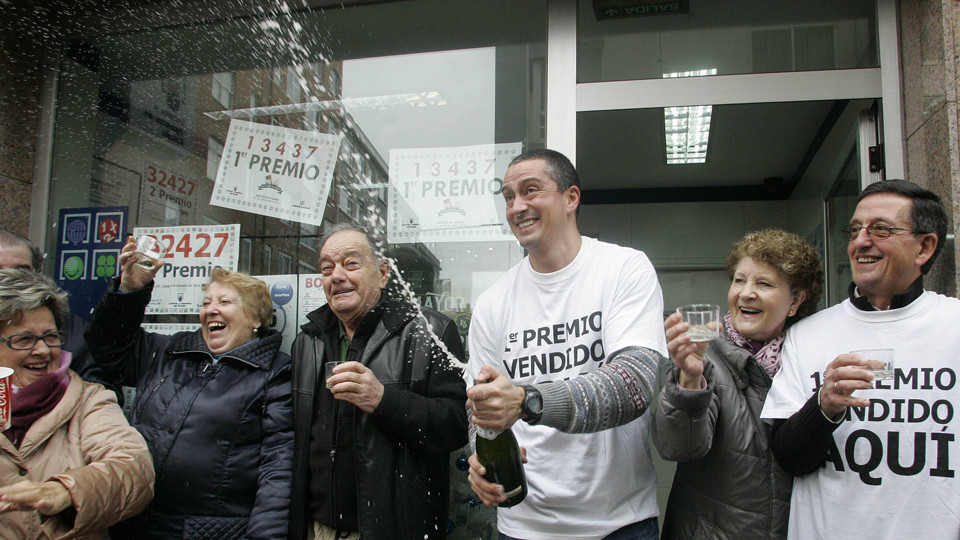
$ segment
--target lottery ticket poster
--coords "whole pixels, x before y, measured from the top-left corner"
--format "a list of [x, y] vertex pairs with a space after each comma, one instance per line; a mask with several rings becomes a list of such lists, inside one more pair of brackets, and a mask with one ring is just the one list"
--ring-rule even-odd
[[342, 136], [287, 128], [233, 119], [230, 125], [211, 198], [210, 204], [251, 213], [317, 225], [323, 225], [323, 213], [329, 193]]
[[293, 342], [299, 330], [299, 324], [297, 324], [298, 286], [298, 281], [296, 273], [286, 275], [267, 275], [253, 276], [267, 283], [273, 303], [273, 315], [269, 325], [271, 329], [280, 332], [283, 336], [281, 350], [290, 355]]
[[308, 322], [307, 314], [326, 304], [326, 298], [323, 291], [322, 284], [322, 274], [299, 274], [299, 288], [297, 312], [297, 328]]
[[502, 180], [510, 161], [523, 150], [521, 142], [459, 147], [390, 150], [390, 188], [388, 192], [388, 241], [400, 243], [421, 242], [461, 242], [514, 240], [506, 220], [505, 204], [501, 194]]
[[125, 229], [128, 225], [128, 206], [108, 207], [66, 208], [60, 210], [57, 228], [53, 231], [56, 235], [56, 248], [54, 278], [58, 285], [68, 293], [71, 311], [87, 320], [91, 319], [93, 310], [106, 291], [112, 278], [119, 275], [118, 256], [125, 242]]
[[204, 293], [202, 288], [209, 280], [210, 273], [218, 266], [235, 272], [237, 268], [240, 224], [214, 225], [171, 227], [139, 227], [134, 229], [134, 235], [138, 237], [145, 234], [156, 237], [169, 248], [163, 258], [164, 267], [157, 273], [152, 298], [146, 309], [145, 314], [198, 314]]
[[144, 163], [140, 189], [138, 223], [142, 226], [177, 226], [184, 223], [192, 223], [196, 221], [198, 185], [197, 180], [174, 168], [148, 161]]

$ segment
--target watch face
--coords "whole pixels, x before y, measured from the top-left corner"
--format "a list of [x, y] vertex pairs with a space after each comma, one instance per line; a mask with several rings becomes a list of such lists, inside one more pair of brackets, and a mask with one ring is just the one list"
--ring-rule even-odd
[[535, 414], [541, 414], [543, 409], [542, 398], [539, 394], [532, 397], [531, 402], [529, 406], [530, 410]]
[[537, 415], [541, 414], [543, 406], [541, 394], [537, 390], [529, 389], [527, 393], [523, 406], [527, 413]]

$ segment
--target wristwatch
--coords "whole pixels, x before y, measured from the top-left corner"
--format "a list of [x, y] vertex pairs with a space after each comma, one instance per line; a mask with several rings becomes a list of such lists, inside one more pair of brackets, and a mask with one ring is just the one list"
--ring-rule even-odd
[[525, 393], [521, 406], [521, 410], [525, 415], [525, 421], [532, 424], [536, 424], [541, 418], [543, 410], [543, 400], [540, 391], [533, 386], [527, 385], [522, 386]]

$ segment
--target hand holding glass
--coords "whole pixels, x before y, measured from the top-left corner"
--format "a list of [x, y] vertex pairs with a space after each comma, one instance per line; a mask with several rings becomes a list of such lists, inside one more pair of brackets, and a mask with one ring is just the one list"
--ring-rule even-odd
[[141, 255], [140, 259], [136, 263], [146, 268], [151, 269], [155, 266], [156, 262], [164, 256], [169, 248], [163, 242], [152, 236], [148, 235], [143, 235], [137, 238], [134, 252]]
[[[341, 361], [329, 361], [324, 364], [324, 379], [325, 381], [334, 375], [333, 371], [335, 367], [341, 364], [346, 363]], [[332, 389], [333, 385], [326, 383], [326, 388]]]
[[692, 304], [678, 307], [676, 311], [681, 314], [682, 320], [690, 325], [689, 329], [683, 334], [690, 337], [691, 342], [698, 342], [709, 341], [719, 337], [720, 317], [720, 310], [719, 306], [710, 304]]
[[863, 356], [866, 360], [883, 362], [883, 367], [873, 369], [869, 368], [864, 368], [874, 373], [874, 380], [892, 380], [894, 377], [894, 351], [890, 348], [882, 348], [878, 349], [872, 349], [851, 351], [851, 354], [857, 354]]

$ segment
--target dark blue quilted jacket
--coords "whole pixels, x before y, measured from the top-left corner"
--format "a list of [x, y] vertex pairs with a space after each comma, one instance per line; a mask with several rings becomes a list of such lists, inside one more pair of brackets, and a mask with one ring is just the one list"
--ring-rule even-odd
[[290, 358], [280, 351], [281, 337], [277, 332], [237, 348], [215, 363], [199, 331], [178, 333], [172, 336], [150, 333], [139, 329], [152, 286], [141, 291], [119, 294], [113, 289], [105, 295], [85, 336], [97, 363], [118, 384], [137, 386], [130, 422], [144, 435], [154, 459], [157, 476], [155, 501], [140, 515], [119, 525], [112, 533], [114, 538], [171, 538], [212, 539], [249, 538], [276, 539], [286, 536], [293, 462], [293, 437]]

